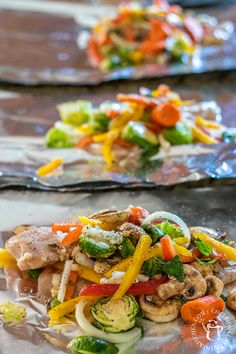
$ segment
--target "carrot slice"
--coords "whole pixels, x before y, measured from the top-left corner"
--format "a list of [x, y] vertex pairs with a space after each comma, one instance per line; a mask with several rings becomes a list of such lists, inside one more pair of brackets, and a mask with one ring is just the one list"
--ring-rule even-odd
[[154, 108], [153, 109], [151, 113], [152, 120], [157, 123], [165, 127], [170, 127], [175, 126], [178, 121], [180, 118], [180, 112], [178, 108], [174, 104], [167, 102], [165, 102]]
[[209, 295], [204, 297], [193, 300], [188, 302], [181, 307], [181, 315], [183, 319], [187, 322], [194, 323], [207, 323], [211, 320], [215, 319], [220, 313], [224, 311], [225, 305], [224, 301], [219, 297], [213, 295]]
[[66, 291], [64, 301], [66, 301], [72, 299], [75, 291], [76, 283], [77, 285], [78, 272], [77, 265], [74, 265], [74, 269], [71, 270], [70, 274]]
[[82, 138], [76, 145], [77, 149], [78, 148], [84, 149], [85, 148], [93, 142], [92, 136], [86, 136]]
[[173, 246], [170, 236], [167, 235], [163, 237], [160, 240], [161, 245], [164, 259], [167, 261], [169, 261], [176, 256], [176, 252]]

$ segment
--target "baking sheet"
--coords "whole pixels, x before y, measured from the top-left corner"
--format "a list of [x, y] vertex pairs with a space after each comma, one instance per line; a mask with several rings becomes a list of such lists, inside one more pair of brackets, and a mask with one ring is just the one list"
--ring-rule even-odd
[[[203, 188], [185, 190], [178, 188], [171, 193], [163, 191], [123, 192], [91, 193], [69, 193], [63, 194], [42, 192], [0, 191], [0, 213], [1, 217], [0, 230], [0, 248], [10, 235], [13, 228], [20, 224], [49, 225], [54, 221], [64, 221], [78, 214], [88, 214], [104, 208], [115, 208], [120, 209], [125, 208], [130, 204], [143, 206], [152, 212], [158, 210], [167, 210], [175, 213], [185, 220], [188, 225], [201, 225], [215, 228], [220, 227], [229, 232], [231, 238], [235, 240], [236, 221], [235, 216], [235, 208], [236, 192], [235, 188], [226, 187], [217, 189]], [[191, 329], [180, 320], [162, 325], [150, 325], [145, 322], [145, 335], [133, 351], [129, 349], [126, 354], [136, 353], [141, 354], [169, 354], [176, 353], [180, 354], [213, 353], [221, 354], [226, 352], [232, 354], [236, 353], [236, 325], [235, 316], [231, 311], [226, 311], [224, 316], [221, 320], [221, 326], [224, 330], [218, 335], [215, 331], [210, 342], [205, 343], [206, 333], [197, 331], [197, 340], [195, 335], [191, 335]], [[62, 336], [58, 333], [50, 331], [45, 327], [46, 319], [44, 309], [31, 299], [27, 297], [19, 299], [27, 306], [28, 316], [25, 322], [15, 326], [0, 326], [0, 354], [7, 354], [11, 351], [17, 350], [18, 354], [30, 353], [41, 354], [46, 353], [50, 354], [66, 352], [65, 345], [71, 336], [75, 336], [77, 332], [71, 333], [76, 328], [67, 328], [67, 336]], [[6, 290], [6, 283], [5, 278], [1, 272], [0, 279], [0, 302], [8, 298], [14, 300], [17, 296], [15, 292]]]
[[[234, 33], [230, 39], [221, 46], [202, 47], [192, 62], [187, 64], [167, 64], [161, 66], [150, 64], [134, 68], [126, 68], [117, 70], [104, 74], [98, 69], [93, 69], [88, 62], [86, 51], [78, 48], [77, 43], [78, 35], [96, 21], [97, 17], [114, 11], [114, 6], [101, 4], [97, 8], [89, 4], [75, 4], [51, 2], [27, 1], [22, 2], [16, 1], [1, 1], [0, 6], [0, 44], [1, 48], [0, 65], [0, 81], [27, 85], [50, 84], [65, 84], [80, 85], [85, 84], [94, 85], [104, 82], [122, 79], [134, 79], [154, 77], [171, 76], [180, 74], [199, 73], [211, 71], [222, 71], [236, 69], [236, 37]], [[205, 12], [215, 15], [221, 20], [231, 20], [236, 24], [236, 4], [224, 5], [212, 9], [204, 8]]]

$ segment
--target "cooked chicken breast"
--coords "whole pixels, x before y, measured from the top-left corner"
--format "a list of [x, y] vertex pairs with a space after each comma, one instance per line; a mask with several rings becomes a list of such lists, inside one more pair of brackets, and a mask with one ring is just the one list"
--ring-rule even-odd
[[12, 237], [7, 241], [6, 246], [7, 251], [16, 259], [18, 267], [22, 270], [34, 269], [46, 266], [58, 261], [59, 259], [59, 255], [57, 252], [58, 241], [57, 236], [53, 234], [50, 227], [31, 227], [31, 228]]

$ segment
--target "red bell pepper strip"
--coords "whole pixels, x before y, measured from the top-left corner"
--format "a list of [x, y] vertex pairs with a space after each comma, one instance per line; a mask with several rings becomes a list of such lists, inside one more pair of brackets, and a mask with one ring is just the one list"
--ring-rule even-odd
[[173, 246], [170, 236], [166, 235], [160, 239], [160, 243], [162, 248], [163, 256], [166, 261], [169, 261], [176, 256], [176, 252]]
[[78, 222], [67, 222], [59, 223], [57, 222], [52, 224], [52, 232], [54, 233], [58, 231], [60, 231], [64, 233], [69, 232], [71, 228], [77, 228], [81, 226], [82, 224]]
[[149, 213], [146, 209], [139, 207], [134, 207], [130, 206], [130, 211], [129, 222], [139, 226], [141, 225], [143, 220], [149, 215]]
[[61, 242], [61, 246], [66, 246], [71, 244], [77, 241], [79, 241], [78, 240], [82, 233], [83, 225], [79, 225], [81, 226], [77, 227], [72, 231], [65, 236]]
[[83, 149], [90, 145], [93, 141], [92, 136], [86, 136], [82, 138], [76, 145], [77, 148]]
[[227, 260], [227, 258], [225, 254], [223, 253], [219, 253], [213, 249], [212, 252], [212, 254], [210, 256], [211, 259], [220, 259], [218, 260], [223, 261]]
[[[127, 293], [136, 296], [147, 294], [154, 294], [156, 291], [156, 287], [167, 282], [169, 278], [165, 277], [163, 277], [159, 279], [153, 279], [146, 282], [141, 282], [132, 284], [130, 288], [128, 289]], [[100, 297], [101, 296], [112, 296], [116, 292], [120, 285], [121, 284], [89, 284], [84, 287], [80, 292], [79, 296], [91, 295]]]

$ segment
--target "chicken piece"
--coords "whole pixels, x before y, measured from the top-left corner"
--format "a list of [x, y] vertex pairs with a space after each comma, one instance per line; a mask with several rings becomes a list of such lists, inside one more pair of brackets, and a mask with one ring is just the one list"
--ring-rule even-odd
[[236, 288], [235, 288], [233, 289], [229, 292], [229, 293], [227, 297], [226, 305], [231, 309], [235, 311], [236, 311]]
[[185, 285], [185, 283], [183, 282], [179, 282], [176, 278], [172, 278], [171, 280], [164, 284], [159, 285], [156, 290], [157, 295], [158, 295], [161, 300], [166, 300], [171, 297], [178, 294], [178, 293], [184, 289]]
[[53, 234], [50, 227], [31, 227], [31, 228], [10, 238], [6, 243], [6, 248], [9, 253], [16, 259], [18, 267], [22, 270], [26, 270], [40, 268], [51, 264], [59, 261], [59, 255], [57, 251], [59, 246], [58, 241], [56, 234]]
[[203, 266], [196, 261], [194, 262], [192, 262], [191, 265], [193, 267], [200, 272], [203, 277], [204, 277], [208, 276], [213, 275], [213, 270], [212, 272], [211, 266]]
[[164, 302], [162, 305], [158, 306], [147, 300], [149, 299], [143, 295], [141, 296], [140, 297], [140, 306], [144, 314], [144, 317], [158, 323], [163, 323], [172, 321], [178, 317], [179, 315], [182, 304], [181, 301], [179, 301], [175, 299], [170, 299]]
[[214, 295], [219, 297], [222, 294], [224, 286], [223, 282], [218, 278], [212, 275], [210, 275], [206, 277], [205, 278], [207, 285], [207, 295]]
[[105, 274], [111, 267], [106, 261], [101, 259], [102, 260], [98, 259], [100, 260], [96, 260], [94, 266], [94, 271], [100, 274]]
[[225, 285], [226, 285], [236, 280], [236, 267], [226, 267], [228, 268], [224, 268], [221, 272], [215, 274], [216, 277], [220, 279], [223, 283]]
[[50, 267], [43, 270], [43, 272], [39, 275], [38, 282], [38, 298], [41, 303], [45, 302], [46, 300], [51, 298], [52, 279], [53, 277], [53, 269]]

